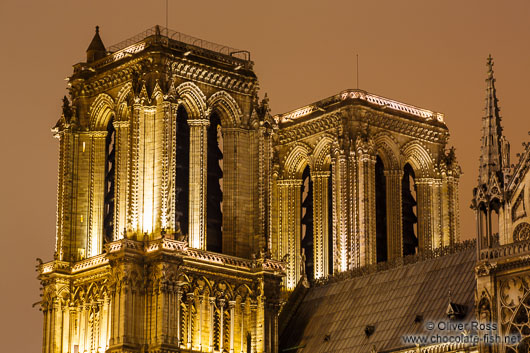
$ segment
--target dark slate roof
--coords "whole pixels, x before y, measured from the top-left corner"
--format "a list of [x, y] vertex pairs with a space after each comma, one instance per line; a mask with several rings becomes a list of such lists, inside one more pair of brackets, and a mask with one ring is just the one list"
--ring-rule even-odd
[[[474, 294], [476, 286], [474, 272], [476, 253], [474, 246], [470, 246], [458, 252], [361, 276], [348, 278], [310, 288], [301, 304], [281, 336], [280, 351], [297, 352], [371, 352], [373, 348], [378, 352], [408, 347], [401, 340], [402, 335], [417, 334], [430, 335], [442, 332], [423, 330], [427, 321], [449, 321], [446, 313], [450, 302], [466, 308], [464, 317], [459, 319], [466, 323], [474, 319]], [[365, 332], [366, 326], [373, 326], [374, 332], [368, 337]], [[423, 318], [423, 322], [415, 322], [415, 318], [419, 315]]]

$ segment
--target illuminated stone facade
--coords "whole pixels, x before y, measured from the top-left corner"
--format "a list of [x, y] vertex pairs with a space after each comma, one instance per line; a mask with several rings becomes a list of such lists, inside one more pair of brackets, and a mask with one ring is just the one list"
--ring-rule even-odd
[[249, 53], [221, 46], [157, 27], [106, 50], [97, 32], [87, 51], [87, 62], [75, 65], [69, 83], [70, 99], [64, 97], [63, 113], [53, 131], [60, 142], [56, 249], [54, 260], [38, 267], [43, 289], [42, 309], [44, 313], [43, 348], [44, 353], [105, 352], [278, 352], [278, 314], [297, 285], [361, 267], [435, 251], [459, 242], [458, 183], [460, 172], [453, 150], [447, 150], [448, 130], [440, 114], [357, 90], [348, 90], [302, 108], [273, 117], [266, 98], [258, 101], [258, 83]]

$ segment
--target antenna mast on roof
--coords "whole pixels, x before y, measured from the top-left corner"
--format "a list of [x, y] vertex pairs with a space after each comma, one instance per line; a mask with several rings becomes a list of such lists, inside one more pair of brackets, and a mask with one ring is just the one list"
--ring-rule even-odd
[[356, 54], [356, 73], [357, 85], [357, 89], [359, 89], [359, 56], [360, 55]]
[[169, 0], [166, 0], [166, 21], [165, 25], [166, 29], [166, 36], [170, 37], [169, 36], [169, 32], [168, 34], [169, 29], [168, 24], [168, 4]]

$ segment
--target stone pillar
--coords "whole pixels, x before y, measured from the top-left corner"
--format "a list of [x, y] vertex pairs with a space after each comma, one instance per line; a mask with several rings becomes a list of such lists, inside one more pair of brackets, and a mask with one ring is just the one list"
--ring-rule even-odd
[[235, 308], [236, 302], [234, 301], [229, 301], [230, 321], [230, 346], [229, 351], [230, 353], [234, 353], [234, 346], [235, 316]]
[[386, 206], [387, 228], [387, 247], [388, 261], [403, 256], [402, 216], [402, 181], [403, 171], [399, 170], [386, 170], [384, 172], [386, 183]]
[[181, 323], [182, 319], [181, 309], [182, 287], [179, 285], [177, 285], [176, 298], [176, 305], [177, 309], [176, 316], [176, 340], [177, 340], [176, 344], [180, 347], [182, 343]]
[[220, 317], [219, 323], [220, 327], [219, 332], [219, 348], [220, 352], [223, 352], [224, 346], [224, 308], [226, 300], [224, 299], [219, 299], [219, 303]]
[[114, 241], [125, 237], [124, 229], [127, 227], [127, 196], [129, 191], [127, 187], [128, 183], [128, 160], [129, 138], [129, 121], [114, 121], [114, 126], [116, 131], [115, 154], [115, 189], [114, 232]]
[[245, 353], [244, 349], [245, 345], [244, 323], [245, 317], [245, 304], [242, 300], [241, 304], [240, 309], [241, 314], [240, 315], [240, 341], [240, 353]]
[[188, 314], [187, 321], [188, 319], [187, 326], [187, 349], [191, 349], [193, 341], [192, 342], [193, 336], [193, 312], [192, 307], [193, 309], [194, 294], [192, 293], [187, 293], [187, 298]]
[[129, 232], [133, 233], [138, 232], [139, 218], [139, 207], [138, 203], [139, 185], [139, 163], [140, 141], [140, 126], [141, 104], [137, 103], [134, 103], [130, 137], [130, 147], [129, 151], [130, 155], [129, 160], [129, 181], [128, 204], [128, 223], [127, 228]]
[[89, 202], [88, 221], [89, 227], [86, 257], [92, 257], [102, 253], [104, 208], [105, 204], [104, 200], [105, 194], [105, 163], [106, 158], [105, 154], [106, 148], [106, 131], [89, 131], [91, 144], [90, 153], [90, 178], [88, 183], [90, 188], [89, 195]]
[[160, 225], [161, 229], [173, 228], [173, 222], [170, 222], [169, 208], [170, 210], [169, 202], [174, 199], [169, 195], [171, 182], [169, 181], [173, 179], [170, 169], [170, 156], [172, 156], [171, 149], [172, 142], [171, 140], [171, 114], [172, 108], [170, 102], [165, 101], [162, 105], [163, 112], [162, 113], [162, 127], [160, 132], [162, 140], [161, 143], [161, 169], [160, 192]]
[[206, 204], [207, 182], [207, 131], [209, 124], [209, 120], [205, 119], [192, 119], [187, 121], [190, 127], [190, 166], [189, 171], [190, 175], [189, 180], [190, 185], [189, 198], [189, 246], [198, 249], [206, 250]]
[[300, 257], [301, 251], [300, 247], [301, 239], [301, 193], [302, 179], [284, 179], [277, 182], [278, 188], [278, 202], [280, 210], [279, 239], [280, 243], [278, 247], [280, 250], [278, 254], [280, 258], [289, 253], [287, 273], [285, 280], [287, 290], [293, 290], [296, 286], [301, 275], [301, 261]]
[[55, 137], [59, 139], [59, 164], [57, 202], [57, 212], [56, 235], [55, 251], [54, 258], [61, 261], [70, 260], [70, 250], [69, 241], [64, 237], [68, 235], [72, 236], [70, 219], [72, 216], [71, 212], [72, 186], [72, 181], [73, 177], [72, 168], [74, 152], [73, 135], [69, 128], [57, 133]]
[[340, 272], [348, 270], [348, 259], [350, 231], [349, 226], [349, 205], [348, 160], [348, 155], [343, 151], [339, 151], [332, 160], [333, 194], [333, 220], [334, 226], [333, 243], [334, 255], [333, 253], [334, 263], [334, 271]]
[[216, 298], [214, 297], [209, 297], [209, 352], [213, 352], [215, 347], [214, 344], [214, 340], [215, 320], [215, 304]]
[[319, 278], [327, 276], [329, 272], [328, 266], [329, 262], [329, 245], [328, 247], [329, 237], [328, 232], [329, 228], [328, 224], [329, 220], [328, 209], [328, 179], [330, 176], [330, 171], [315, 171], [311, 173], [311, 178], [313, 182], [313, 225], [314, 247], [314, 270], [315, 278]]
[[376, 263], [376, 219], [375, 180], [375, 170], [376, 156], [373, 141], [370, 140], [358, 139], [357, 144], [358, 170], [359, 195], [358, 193], [359, 220], [360, 264], [362, 266], [368, 265]]
[[416, 191], [417, 211], [418, 222], [417, 226], [419, 251], [429, 251], [433, 249], [433, 227], [432, 223], [433, 213], [432, 197], [433, 185], [433, 178], [415, 178]]
[[447, 189], [443, 180], [438, 178], [434, 178], [433, 181], [432, 190], [433, 220], [432, 224], [433, 228], [433, 233], [432, 240], [433, 238], [432, 248], [435, 249], [447, 245], [445, 237], [445, 233], [444, 229], [447, 222], [446, 218], [447, 210], [447, 199], [446, 195]]

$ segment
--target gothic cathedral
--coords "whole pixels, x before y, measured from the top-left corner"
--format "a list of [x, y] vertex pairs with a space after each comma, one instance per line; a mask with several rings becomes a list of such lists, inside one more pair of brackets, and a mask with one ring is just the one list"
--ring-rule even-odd
[[[503, 137], [490, 60], [479, 185], [474, 191], [473, 206], [477, 213], [478, 244], [459, 242], [458, 183], [461, 171], [453, 149], [447, 147], [449, 133], [442, 114], [357, 90], [347, 90], [284, 114], [271, 116], [267, 97], [258, 100], [259, 85], [248, 51], [232, 49], [157, 26], [107, 49], [97, 30], [86, 52], [86, 62], [76, 64], [68, 82], [69, 97], [64, 97], [62, 115], [52, 131], [59, 142], [59, 168], [55, 259], [38, 267], [42, 287], [43, 353], [228, 352], [232, 353], [325, 352], [421, 352], [398, 340], [405, 333], [422, 332], [423, 319], [469, 318], [502, 322], [501, 331], [530, 335], [529, 316], [530, 266], [520, 255], [530, 252], [530, 217], [527, 213], [530, 151], [517, 166], [509, 166], [509, 145]], [[460, 352], [459, 347], [433, 344], [424, 347], [439, 352]], [[471, 347], [474, 352], [497, 348], [478, 344]], [[440, 277], [448, 288], [433, 288]], [[392, 300], [376, 294], [394, 291]], [[506, 346], [509, 352], [523, 352], [516, 346]], [[389, 302], [385, 314], [377, 311]], [[499, 221], [494, 233], [494, 214]]]

